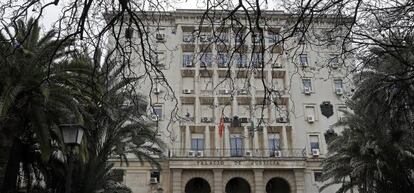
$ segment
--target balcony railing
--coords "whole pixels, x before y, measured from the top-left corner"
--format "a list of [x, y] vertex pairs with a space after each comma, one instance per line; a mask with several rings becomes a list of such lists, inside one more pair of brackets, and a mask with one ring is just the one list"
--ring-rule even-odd
[[246, 158], [272, 158], [276, 159], [281, 158], [303, 158], [307, 157], [306, 151], [303, 147], [303, 149], [255, 149], [251, 148], [249, 149], [241, 148], [219, 149], [188, 149], [182, 148], [184, 149], [170, 149], [168, 154], [170, 158], [218, 158], [229, 157], [229, 158], [233, 157], [235, 158], [239, 157]]

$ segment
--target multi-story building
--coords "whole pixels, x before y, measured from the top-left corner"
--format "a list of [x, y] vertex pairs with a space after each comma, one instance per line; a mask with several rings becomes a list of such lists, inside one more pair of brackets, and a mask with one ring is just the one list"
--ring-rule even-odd
[[[325, 135], [332, 125], [342, 118], [341, 108], [346, 108], [343, 98], [350, 89], [347, 85], [347, 72], [343, 67], [345, 63], [338, 59], [340, 48], [334, 41], [321, 45], [308, 43], [318, 41], [315, 35], [300, 34], [279, 42], [287, 34], [289, 15], [279, 11], [266, 12], [267, 21], [262, 35], [246, 28], [239, 28], [222, 25], [200, 25], [200, 20], [203, 14], [201, 10], [177, 10], [163, 15], [153, 30], [155, 57], [155, 64], [163, 73], [169, 85], [153, 76], [153, 81], [145, 80], [142, 85], [142, 90], [149, 90], [151, 84], [151, 110], [161, 136], [167, 144], [166, 157], [161, 160], [161, 168], [157, 169], [146, 163], [142, 164], [132, 159], [129, 166], [116, 166], [124, 171], [123, 182], [136, 193], [160, 192], [173, 193], [299, 193], [316, 193], [321, 185], [321, 162], [328, 152]], [[322, 33], [331, 26], [331, 20], [327, 17], [314, 22], [309, 29], [315, 32]], [[144, 71], [143, 66], [136, 64], [136, 72]], [[335, 188], [328, 188], [323, 192], [333, 192]]]

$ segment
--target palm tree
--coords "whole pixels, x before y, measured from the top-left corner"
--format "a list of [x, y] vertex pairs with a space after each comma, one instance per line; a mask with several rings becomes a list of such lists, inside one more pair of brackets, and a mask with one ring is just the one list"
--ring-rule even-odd
[[24, 155], [31, 145], [38, 145], [39, 149], [32, 151], [33, 155], [28, 159], [33, 162], [33, 159], [45, 160], [50, 157], [51, 150], [50, 141], [55, 140], [59, 141], [59, 133], [57, 127], [65, 117], [72, 116], [76, 118], [76, 122], [83, 122], [79, 107], [80, 102], [89, 100], [80, 94], [82, 82], [77, 74], [88, 72], [84, 65], [77, 63], [69, 63], [65, 61], [70, 53], [69, 47], [74, 42], [70, 40], [66, 41], [56, 40], [54, 31], [50, 31], [41, 36], [38, 23], [34, 19], [30, 19], [26, 22], [20, 19], [12, 28], [16, 36], [11, 35], [8, 39], [4, 34], [0, 34], [0, 132], [1, 138], [7, 138], [9, 141], [1, 141], [4, 153], [2, 157], [0, 168], [4, 168], [0, 176], [4, 175], [3, 192], [13, 191], [16, 187], [16, 182], [20, 163], [26, 159]]
[[[341, 135], [333, 138], [328, 147], [329, 153], [328, 158], [323, 162], [324, 174], [324, 179], [329, 182], [321, 189], [333, 184], [342, 184], [338, 192], [343, 192], [356, 189], [360, 192], [392, 193], [403, 192], [411, 192], [414, 188], [414, 147], [414, 130], [412, 126], [414, 122], [413, 111], [414, 76], [412, 62], [413, 57], [411, 45], [406, 46], [401, 39], [384, 40], [384, 45], [393, 45], [380, 48], [373, 48], [370, 55], [364, 58], [365, 69], [355, 76], [355, 82], [357, 89], [349, 105], [353, 112], [346, 112], [346, 120], [337, 124], [345, 128]], [[414, 40], [408, 35], [405, 40], [409, 39]], [[395, 46], [398, 42], [400, 46]]]
[[112, 164], [108, 162], [110, 158], [119, 159], [128, 163], [128, 157], [132, 157], [137, 158], [142, 161], [148, 161], [154, 165], [154, 167], [159, 167], [159, 159], [162, 158], [162, 150], [164, 145], [158, 136], [153, 123], [147, 117], [147, 104], [145, 97], [135, 91], [136, 85], [141, 77], [125, 77], [122, 73], [122, 66], [115, 60], [107, 56], [101, 65], [100, 56], [98, 53], [95, 61], [84, 54], [77, 57], [73, 62], [85, 63], [94, 68], [95, 72], [91, 80], [94, 82], [94, 87], [89, 87], [88, 92], [92, 102], [83, 104], [83, 109], [82, 114], [85, 118], [84, 126], [88, 128], [85, 132], [86, 148], [84, 151], [84, 160], [80, 160], [76, 169], [76, 178], [73, 178], [73, 192], [82, 193], [87, 193], [105, 189], [106, 185], [111, 182], [110, 171], [112, 168]]

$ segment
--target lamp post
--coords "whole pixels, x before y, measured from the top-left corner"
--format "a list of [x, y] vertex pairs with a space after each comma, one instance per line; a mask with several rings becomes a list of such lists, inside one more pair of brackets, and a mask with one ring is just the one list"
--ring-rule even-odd
[[78, 124], [63, 124], [59, 125], [63, 139], [64, 144], [69, 147], [69, 151], [67, 155], [67, 173], [65, 185], [65, 193], [70, 193], [71, 191], [72, 170], [73, 170], [74, 155], [73, 150], [76, 146], [79, 146], [82, 140], [83, 135], [84, 131], [82, 126]]

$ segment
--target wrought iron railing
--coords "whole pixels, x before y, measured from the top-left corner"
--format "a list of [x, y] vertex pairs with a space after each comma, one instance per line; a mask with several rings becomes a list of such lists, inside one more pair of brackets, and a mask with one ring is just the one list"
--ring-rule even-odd
[[216, 158], [231, 157], [238, 158], [236, 157], [253, 158], [303, 158], [307, 157], [306, 149], [257, 149], [249, 148], [251, 149], [241, 148], [219, 149], [188, 149], [182, 148], [184, 149], [169, 149], [168, 156], [172, 158]]

